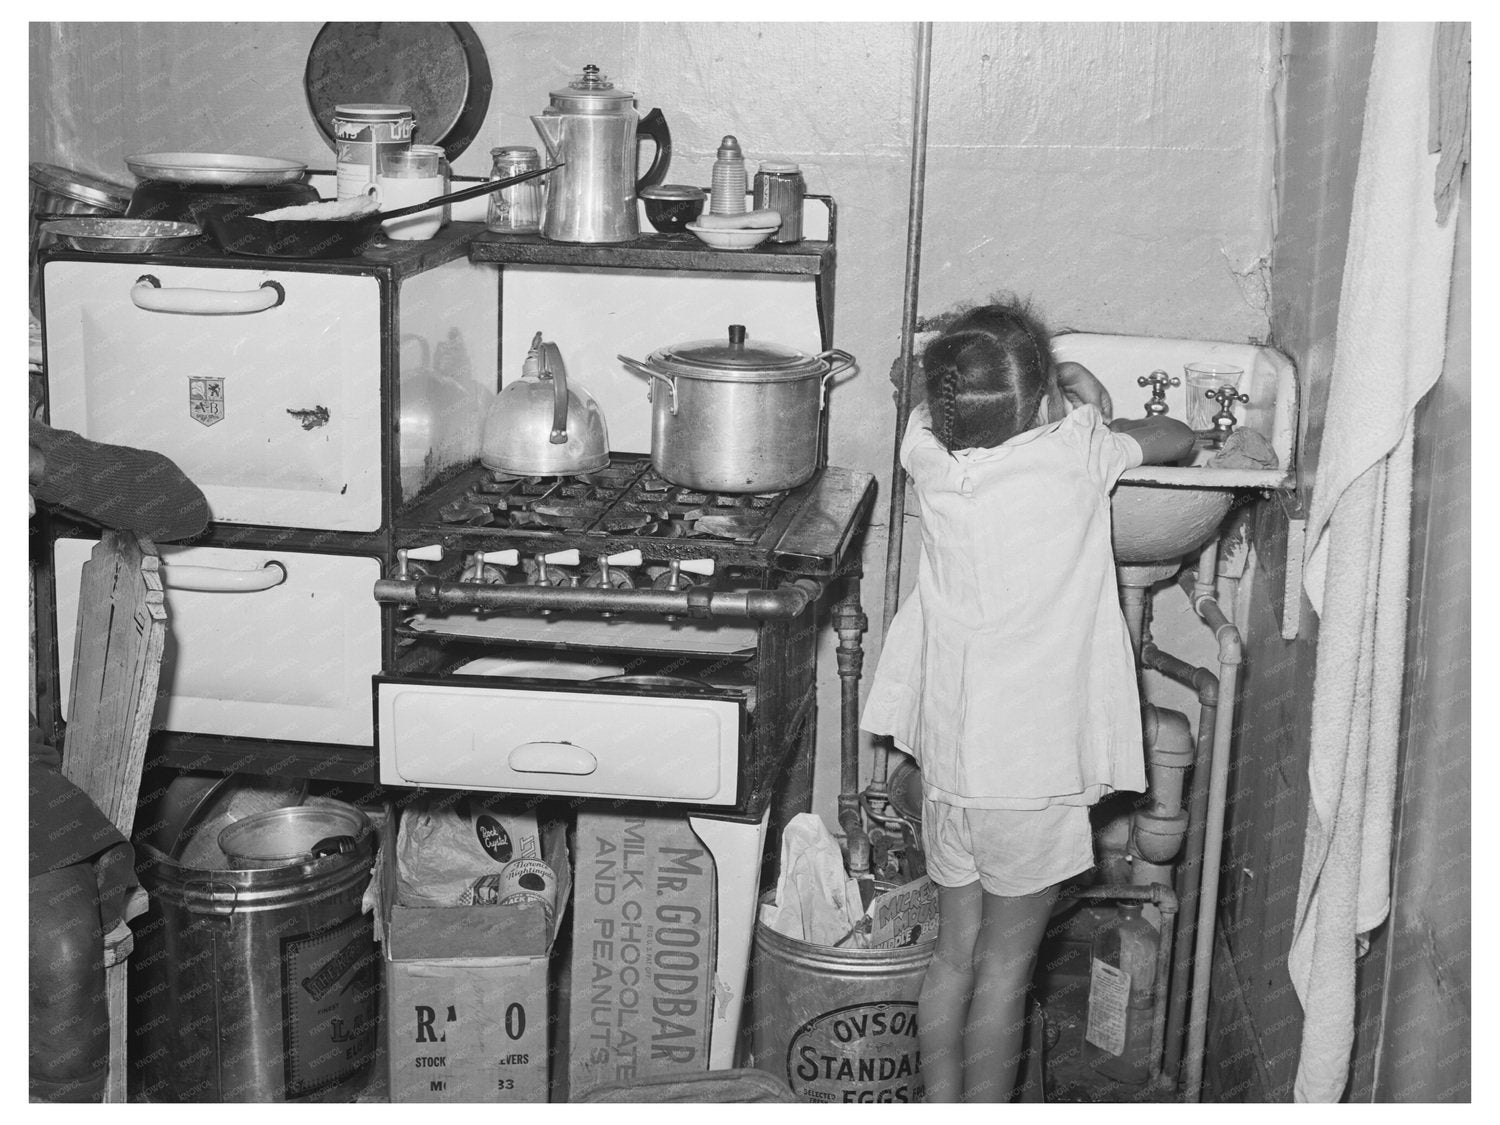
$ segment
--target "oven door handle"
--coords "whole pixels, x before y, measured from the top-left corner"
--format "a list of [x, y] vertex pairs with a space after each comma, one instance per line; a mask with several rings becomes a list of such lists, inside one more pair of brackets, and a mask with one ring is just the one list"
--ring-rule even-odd
[[242, 570], [196, 565], [162, 563], [158, 569], [163, 583], [166, 588], [198, 592], [260, 592], [284, 583], [288, 577], [285, 567], [280, 561], [272, 560], [255, 569]]
[[241, 315], [262, 312], [285, 302], [285, 289], [275, 281], [265, 281], [257, 289], [234, 291], [193, 288], [163, 288], [157, 277], [147, 274], [137, 279], [129, 293], [134, 306], [145, 311], [194, 315]]
[[597, 769], [598, 761], [595, 755], [582, 747], [563, 741], [534, 741], [519, 745], [510, 751], [507, 763], [512, 772], [537, 773], [583, 776], [591, 774]]

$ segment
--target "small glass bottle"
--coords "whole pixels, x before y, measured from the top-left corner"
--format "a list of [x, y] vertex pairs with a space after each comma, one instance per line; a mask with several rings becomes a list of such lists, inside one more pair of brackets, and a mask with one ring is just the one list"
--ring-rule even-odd
[[721, 215], [738, 215], [746, 212], [747, 177], [745, 161], [736, 137], [732, 135], [725, 135], [717, 151], [711, 174], [710, 213]]
[[[545, 201], [545, 177], [538, 177], [492, 193], [489, 198], [486, 228], [490, 231], [505, 234], [534, 233], [540, 231]], [[537, 148], [526, 146], [503, 146], [492, 149], [492, 179], [502, 179], [540, 168], [540, 157]]]

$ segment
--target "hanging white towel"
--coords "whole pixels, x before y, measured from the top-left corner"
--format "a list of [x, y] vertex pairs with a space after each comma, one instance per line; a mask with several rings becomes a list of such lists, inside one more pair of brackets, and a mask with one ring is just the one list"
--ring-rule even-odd
[[1309, 766], [1310, 800], [1289, 971], [1304, 1011], [1302, 1045], [1294, 1091], [1297, 1101], [1337, 1101], [1346, 1087], [1354, 1029], [1354, 963], [1389, 909], [1389, 851], [1404, 650], [1409, 542], [1413, 411], [1441, 372], [1456, 222], [1438, 226], [1432, 200], [1437, 158], [1428, 149], [1428, 103], [1434, 24], [1381, 24], [1377, 30], [1342, 291], [1328, 407], [1309, 519], [1305, 588], [1320, 621]]

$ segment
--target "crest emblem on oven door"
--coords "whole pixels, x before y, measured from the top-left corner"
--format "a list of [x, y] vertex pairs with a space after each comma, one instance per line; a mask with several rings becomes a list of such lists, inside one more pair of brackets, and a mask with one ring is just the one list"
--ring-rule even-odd
[[189, 378], [189, 416], [205, 426], [211, 426], [223, 420], [225, 416], [225, 379], [221, 377], [210, 377], [194, 376]]

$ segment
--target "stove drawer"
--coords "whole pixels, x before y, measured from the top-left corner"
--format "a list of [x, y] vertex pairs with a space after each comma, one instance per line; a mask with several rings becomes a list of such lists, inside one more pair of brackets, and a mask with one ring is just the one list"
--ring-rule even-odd
[[277, 270], [67, 260], [48, 263], [45, 269], [45, 342], [50, 424], [101, 441], [154, 450], [167, 455], [204, 490], [214, 521], [348, 531], [375, 531], [381, 521], [381, 298], [379, 281], [371, 276]]
[[[160, 546], [169, 632], [160, 681], [165, 705], [158, 708], [156, 726], [170, 731], [366, 746], [372, 745], [371, 677], [380, 671], [380, 613], [369, 593], [381, 572], [374, 558], [312, 554], [293, 550]], [[54, 546], [60, 678], [66, 715], [81, 569], [96, 541], [63, 537]]]
[[574, 796], [636, 798], [706, 805], [734, 805], [738, 799], [738, 762], [745, 727], [743, 701], [399, 681], [382, 678], [377, 683], [377, 735], [381, 783]]

